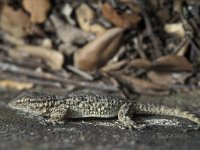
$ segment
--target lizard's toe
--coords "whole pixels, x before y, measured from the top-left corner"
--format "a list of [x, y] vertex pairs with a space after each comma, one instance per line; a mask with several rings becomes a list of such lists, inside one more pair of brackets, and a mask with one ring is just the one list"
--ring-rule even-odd
[[145, 124], [136, 124], [132, 125], [132, 129], [133, 128], [137, 130], [141, 130], [147, 127]]
[[49, 119], [45, 121], [49, 124], [52, 124], [54, 126], [58, 125], [62, 125], [66, 122], [58, 120], [57, 120], [56, 120]]
[[129, 122], [123, 125], [130, 130], [141, 130], [147, 127], [145, 124], [137, 124], [134, 122]]

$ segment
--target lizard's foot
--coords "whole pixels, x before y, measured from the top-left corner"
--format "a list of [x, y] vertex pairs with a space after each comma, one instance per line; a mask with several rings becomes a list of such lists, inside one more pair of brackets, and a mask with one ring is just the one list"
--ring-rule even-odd
[[55, 126], [56, 125], [63, 125], [65, 122], [61, 120], [57, 120], [49, 119], [45, 121], [47, 124], [51, 124]]
[[125, 117], [127, 118], [123, 120], [119, 120], [124, 127], [130, 129], [131, 130], [136, 129], [137, 130], [141, 130], [147, 127], [147, 125], [143, 124], [138, 124], [131, 120], [131, 118]]

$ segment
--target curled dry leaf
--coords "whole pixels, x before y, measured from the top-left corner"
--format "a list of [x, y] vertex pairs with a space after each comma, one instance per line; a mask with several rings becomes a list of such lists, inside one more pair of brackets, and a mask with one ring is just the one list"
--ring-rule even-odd
[[78, 22], [80, 26], [84, 31], [96, 33], [98, 35], [99, 35], [105, 32], [107, 30], [104, 27], [99, 24], [92, 24], [93, 20], [94, 22], [95, 17], [95, 13], [92, 8], [91, 8], [86, 4], [81, 4], [76, 10], [76, 15]]
[[172, 34], [176, 36], [181, 38], [185, 36], [185, 31], [183, 27], [183, 24], [181, 23], [171, 23], [169, 24], [165, 24], [164, 29], [165, 32], [171, 34]]
[[117, 75], [116, 77], [119, 82], [124, 85], [127, 86], [133, 91], [137, 92], [141, 94], [147, 94], [158, 95], [162, 95], [169, 94], [169, 89], [165, 86], [155, 83], [142, 79], [137, 78], [135, 77], [123, 75]]
[[52, 70], [57, 70], [61, 69], [64, 61], [64, 59], [63, 55], [59, 52], [55, 50], [50, 49], [39, 46], [24, 45], [20, 46], [19, 46], [15, 49], [23, 53], [25, 53], [32, 56], [38, 57], [43, 59]]
[[185, 57], [173, 55], [167, 55], [169, 56], [164, 56], [159, 58], [154, 61], [152, 67], [153, 65], [153, 69], [156, 69], [158, 71], [192, 71], [193, 67], [192, 65]]
[[107, 61], [113, 57], [118, 50], [120, 44], [120, 40], [123, 34], [123, 29], [119, 28], [114, 28], [109, 30], [100, 36], [96, 38], [96, 39], [85, 46], [74, 54], [74, 65], [78, 68], [85, 70], [92, 70], [100, 67], [106, 64]]
[[83, 3], [83, 4], [80, 5], [76, 10], [76, 16], [80, 26], [83, 30], [88, 31], [89, 31], [89, 28], [91, 27], [89, 27], [95, 17], [95, 13], [94, 12], [88, 5]]
[[33, 87], [33, 84], [31, 83], [24, 83], [12, 80], [8, 80], [5, 79], [1, 80], [0, 81], [0, 87], [8, 89], [22, 90], [29, 89]]
[[15, 10], [11, 7], [7, 5], [3, 5], [1, 8], [0, 13], [0, 25], [1, 29], [2, 29], [11, 34], [17, 37], [21, 37], [25, 36], [29, 34], [37, 33], [41, 34], [41, 31], [37, 28], [32, 26], [30, 20], [30, 19], [26, 13], [22, 10], [21, 9]]
[[112, 7], [109, 3], [104, 3], [102, 6], [102, 12], [104, 17], [116, 26], [124, 28], [133, 27], [135, 26], [140, 22], [141, 18], [140, 16], [134, 13], [132, 14], [128, 14], [124, 13], [122, 14], [118, 14], [116, 10], [113, 8]]
[[34, 23], [42, 23], [46, 20], [47, 16], [47, 14], [51, 6], [50, 1], [48, 0], [23, 0], [23, 5], [25, 9], [25, 10], [29, 12], [31, 16], [31, 22]]

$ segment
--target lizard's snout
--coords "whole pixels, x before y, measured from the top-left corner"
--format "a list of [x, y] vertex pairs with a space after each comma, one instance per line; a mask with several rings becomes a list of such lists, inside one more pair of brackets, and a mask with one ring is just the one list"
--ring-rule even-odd
[[16, 98], [11, 101], [10, 101], [8, 105], [9, 105], [9, 107], [17, 109], [15, 108], [19, 109], [22, 108], [26, 105], [24, 100], [22, 99], [24, 98], [17, 97]]
[[19, 104], [20, 106], [20, 101], [16, 99], [15, 99], [11, 101], [10, 101], [8, 105], [9, 105], [9, 107], [13, 108], [18, 106]]

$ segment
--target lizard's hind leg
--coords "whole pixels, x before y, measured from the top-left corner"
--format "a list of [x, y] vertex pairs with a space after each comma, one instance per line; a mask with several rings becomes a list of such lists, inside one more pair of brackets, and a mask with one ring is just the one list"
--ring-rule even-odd
[[131, 102], [128, 102], [124, 104], [120, 107], [120, 109], [118, 113], [118, 119], [123, 125], [124, 126], [127, 128], [132, 129], [142, 129], [146, 127], [144, 124], [138, 124], [131, 119], [131, 118], [133, 115], [133, 109], [132, 105], [133, 106]]

